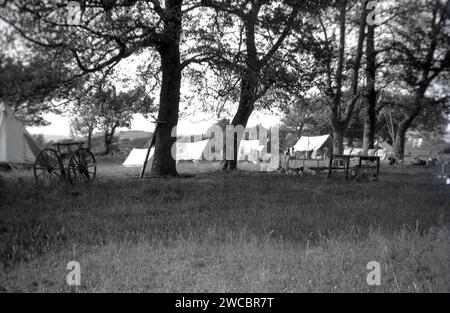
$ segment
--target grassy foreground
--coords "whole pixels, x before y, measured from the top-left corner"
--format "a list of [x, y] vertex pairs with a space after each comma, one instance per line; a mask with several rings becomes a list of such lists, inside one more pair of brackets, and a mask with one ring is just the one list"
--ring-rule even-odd
[[[137, 173], [112, 164], [100, 166], [98, 180], [91, 187], [71, 188], [64, 185], [51, 189], [36, 187], [29, 172], [0, 174], [0, 291], [51, 292], [71, 291], [66, 284], [67, 262], [74, 260], [81, 264], [81, 292], [330, 292], [450, 292], [450, 188], [435, 177], [435, 170], [397, 168], [383, 170], [380, 183], [347, 183], [340, 175], [328, 180], [321, 175], [302, 177], [266, 173], [200, 174], [192, 178], [139, 180], [131, 176]], [[367, 286], [368, 261], [378, 261], [381, 265], [381, 286]]]

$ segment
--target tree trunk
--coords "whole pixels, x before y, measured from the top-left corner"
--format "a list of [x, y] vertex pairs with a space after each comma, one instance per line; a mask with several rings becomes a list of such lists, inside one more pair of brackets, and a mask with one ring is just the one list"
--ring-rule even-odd
[[[109, 132], [107, 130], [105, 131], [104, 142], [105, 148], [104, 155], [107, 155], [111, 153], [111, 147], [114, 140], [115, 131], [118, 126], [114, 126], [110, 129], [112, 130]], [[118, 125], [117, 123], [116, 125]]]
[[365, 106], [366, 106], [363, 141], [363, 149], [366, 154], [369, 149], [374, 149], [375, 140], [376, 122], [376, 101], [377, 103], [376, 94], [376, 88], [375, 84], [376, 80], [376, 58], [374, 34], [375, 32], [375, 26], [369, 24], [368, 28], [367, 39], [367, 47], [366, 51], [367, 55], [366, 74], [367, 80], [367, 89], [365, 97]]
[[408, 123], [405, 121], [401, 123], [400, 123], [397, 130], [396, 134], [394, 150], [394, 154], [399, 160], [403, 160], [404, 156], [404, 152], [406, 137], [406, 133], [409, 127]]
[[344, 150], [344, 142], [345, 128], [340, 125], [333, 124], [333, 154], [335, 154], [342, 155]]
[[[427, 34], [420, 34], [431, 39], [430, 45], [427, 48], [427, 53], [425, 59], [420, 64], [416, 64], [421, 72], [418, 88], [415, 94], [415, 97], [413, 109], [410, 113], [399, 125], [396, 137], [396, 142], [394, 151], [396, 156], [397, 157], [402, 160], [404, 157], [405, 138], [406, 132], [413, 122], [421, 112], [423, 107], [423, 102], [425, 98], [426, 91], [434, 79], [443, 71], [448, 68], [447, 63], [442, 63], [439, 65], [435, 65], [435, 55], [438, 48], [439, 40], [438, 40], [441, 28], [441, 27], [445, 27], [442, 18], [438, 18], [439, 13], [438, 12], [441, 5], [439, 1], [435, 1], [432, 16], [431, 33]], [[407, 56], [411, 52], [413, 50], [407, 50]], [[448, 61], [447, 57], [445, 60]]]
[[93, 130], [94, 130], [93, 128], [89, 128], [88, 133], [87, 144], [87, 148], [90, 149], [91, 149], [92, 145], [92, 138]]
[[348, 130], [347, 132], [346, 138], [347, 140], [347, 145], [349, 148], [353, 148], [355, 144], [355, 138], [353, 132], [352, 132], [349, 134]]
[[375, 147], [376, 122], [377, 117], [376, 116], [376, 109], [371, 106], [366, 108], [366, 117], [364, 125], [363, 145], [363, 149], [365, 153], [366, 152], [370, 149], [374, 149]]
[[160, 102], [158, 114], [158, 128], [155, 134], [155, 151], [152, 164], [151, 175], [156, 176], [177, 176], [176, 163], [176, 159], [172, 157], [172, 147], [176, 141], [176, 137], [172, 137], [172, 130], [177, 124], [178, 120], [180, 96], [181, 74], [180, 51], [179, 43], [182, 27], [181, 18], [182, 14], [181, 9], [182, 0], [166, 0], [166, 7], [169, 11], [166, 15], [164, 23], [166, 39], [158, 45], [158, 49], [161, 59], [162, 80], [160, 94]]
[[[252, 11], [247, 20], [245, 20], [245, 32], [246, 36], [245, 41], [247, 50], [246, 61], [246, 68], [241, 72], [240, 97], [238, 109], [232, 121], [232, 125], [236, 127], [240, 125], [245, 129], [247, 125], [250, 116], [253, 111], [257, 96], [257, 89], [259, 82], [259, 72], [257, 51], [255, 41], [255, 26], [258, 13], [260, 9], [260, 4], [256, 4], [252, 7]], [[224, 159], [222, 170], [236, 170], [238, 161], [238, 152], [242, 134], [238, 134], [234, 136], [233, 160], [228, 160]]]
[[394, 154], [399, 160], [403, 160], [404, 156], [405, 139], [407, 130], [409, 129], [414, 121], [421, 112], [422, 110], [422, 105], [425, 95], [426, 88], [424, 84], [420, 88], [415, 97], [413, 110], [410, 113], [404, 120], [399, 123], [396, 135], [394, 150]]
[[111, 142], [112, 144], [111, 135], [107, 132], [109, 131], [105, 131], [104, 142], [105, 149], [104, 154], [105, 155], [109, 155], [111, 151]]
[[[256, 81], [254, 77], [246, 77], [252, 81], [250, 82], [245, 79], [241, 82], [241, 93], [238, 110], [233, 119], [231, 124], [235, 127], [241, 125], [245, 129], [247, 125], [250, 116], [253, 111], [254, 107], [254, 94], [251, 90], [255, 90]], [[237, 133], [234, 137], [233, 160], [224, 160], [223, 170], [236, 170], [238, 161], [238, 152], [240, 144], [242, 134]]]
[[104, 151], [104, 155], [108, 155], [110, 151], [110, 144], [109, 133], [106, 129], [104, 135], [104, 146], [105, 150]]
[[168, 45], [160, 49], [162, 74], [162, 82], [160, 94], [160, 105], [158, 115], [158, 128], [155, 134], [155, 152], [152, 165], [151, 174], [155, 176], [177, 176], [176, 165], [176, 160], [172, 156], [172, 147], [176, 141], [176, 137], [172, 137], [172, 129], [177, 125], [179, 109], [180, 93], [181, 74], [179, 70], [180, 66], [180, 62], [179, 45], [177, 44]]
[[[342, 108], [343, 100], [344, 71], [346, 60], [345, 61], [346, 39], [347, 5], [348, 0], [339, 1], [339, 29], [340, 35], [338, 51], [338, 63], [335, 80], [336, 90], [333, 97], [333, 104], [331, 112], [331, 118], [333, 130], [333, 154], [343, 154], [344, 146], [344, 139], [345, 133], [351, 121], [358, 99], [358, 92], [359, 72], [361, 65], [365, 32], [367, 12], [366, 9], [368, 0], [364, 1], [361, 8], [361, 12], [357, 47], [356, 54], [352, 70], [351, 85], [351, 94], [352, 98], [348, 103], [344, 113]], [[329, 88], [331, 91], [334, 87], [330, 84]]]

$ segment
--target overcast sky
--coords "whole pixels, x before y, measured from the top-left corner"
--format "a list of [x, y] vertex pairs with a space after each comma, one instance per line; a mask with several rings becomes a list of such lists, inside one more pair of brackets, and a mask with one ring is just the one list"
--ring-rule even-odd
[[[52, 124], [44, 127], [27, 127], [28, 131], [33, 134], [41, 134], [55, 136], [70, 136], [70, 115], [58, 115], [51, 113], [44, 115], [44, 118]], [[214, 119], [208, 118], [208, 115], [204, 114], [196, 114], [195, 117], [189, 117], [180, 119], [178, 129], [179, 133], [187, 134], [197, 134], [206, 131], [210, 126], [216, 122]], [[274, 126], [279, 124], [281, 120], [281, 115], [269, 114], [255, 111], [249, 120], [248, 127], [251, 127], [258, 124], [261, 124], [266, 127]], [[131, 127], [131, 130], [147, 131], [150, 132], [154, 130], [154, 125], [151, 119], [146, 120], [141, 114], [135, 114]], [[125, 127], [123, 130], [128, 130]]]

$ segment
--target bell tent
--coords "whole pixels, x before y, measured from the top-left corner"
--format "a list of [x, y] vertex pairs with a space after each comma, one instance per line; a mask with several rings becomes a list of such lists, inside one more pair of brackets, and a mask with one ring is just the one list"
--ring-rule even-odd
[[42, 147], [39, 146], [31, 135], [15, 117], [13, 111], [5, 104], [0, 102], [0, 164], [6, 164], [10, 165], [15, 164], [33, 164]]

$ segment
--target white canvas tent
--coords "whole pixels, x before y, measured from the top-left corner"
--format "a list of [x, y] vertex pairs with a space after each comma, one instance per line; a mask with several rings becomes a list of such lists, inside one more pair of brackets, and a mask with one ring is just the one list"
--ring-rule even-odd
[[[147, 153], [147, 149], [133, 149], [128, 156], [122, 165], [125, 167], [141, 167], [143, 164]], [[148, 161], [151, 162], [152, 159], [154, 154], [154, 148], [152, 148], [149, 157]]]
[[203, 152], [208, 144], [209, 140], [204, 140], [202, 141], [195, 142], [189, 143], [183, 143], [177, 142], [176, 146], [177, 150], [176, 154], [177, 158], [177, 162], [182, 160], [186, 161], [193, 160], [201, 160]]
[[[177, 142], [176, 146], [177, 150], [176, 154], [177, 161], [195, 161], [202, 160], [204, 151], [208, 146], [209, 140], [204, 140], [202, 141], [185, 143], [183, 142]], [[258, 153], [261, 154], [265, 146], [260, 144], [259, 140], [241, 140], [238, 156], [238, 160], [245, 160], [246, 155], [249, 162], [257, 162], [259, 157]], [[141, 167], [143, 164], [147, 153], [147, 149], [133, 149], [123, 164], [124, 167]], [[148, 161], [151, 163], [154, 153], [154, 148], [152, 148], [150, 152]]]
[[323, 147], [326, 143], [330, 137], [330, 135], [325, 135], [321, 136], [313, 136], [315, 137], [302, 136], [299, 140], [295, 145], [294, 148], [294, 152], [304, 152], [317, 151]]
[[241, 140], [240, 143], [239, 151], [238, 156], [238, 160], [245, 160], [246, 155], [247, 156], [247, 160], [251, 162], [257, 162], [258, 160], [258, 154], [261, 154], [265, 146], [260, 144], [260, 140]]
[[[177, 152], [176, 150], [177, 161], [197, 161], [202, 159], [202, 155], [209, 141], [210, 140], [204, 140], [199, 142], [189, 143], [185, 143], [177, 142], [176, 146]], [[147, 149], [133, 149], [123, 164], [124, 167], [141, 167], [143, 164], [147, 153]], [[154, 148], [152, 148], [149, 155], [149, 164], [146, 166], [151, 166], [151, 162], [154, 154]]]
[[[367, 155], [370, 156], [376, 156], [380, 157], [381, 160], [386, 160], [393, 154], [393, 150], [392, 146], [385, 142], [379, 142], [381, 143], [376, 143], [376, 148], [367, 150]], [[360, 148], [355, 148], [349, 147], [344, 150], [344, 155], [363, 155], [364, 153], [364, 149]]]
[[13, 164], [30, 164], [34, 163], [36, 157], [41, 150], [41, 148], [25, 128], [15, 119], [13, 111], [6, 105], [0, 102], [0, 163]]
[[378, 155], [381, 159], [382, 160], [386, 160], [391, 156], [393, 155], [394, 151], [393, 147], [389, 144], [386, 142], [380, 142], [376, 144], [382, 148], [377, 151], [377, 157]]

